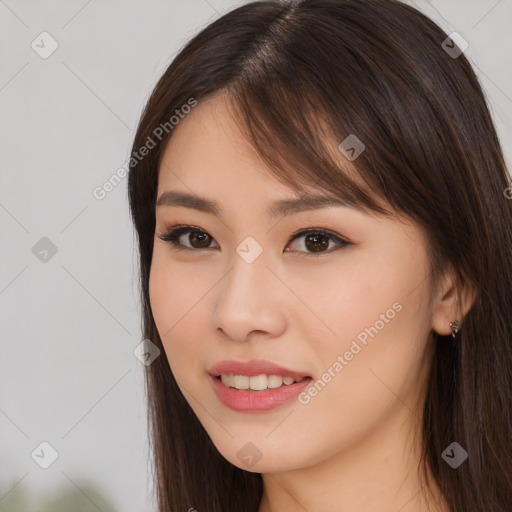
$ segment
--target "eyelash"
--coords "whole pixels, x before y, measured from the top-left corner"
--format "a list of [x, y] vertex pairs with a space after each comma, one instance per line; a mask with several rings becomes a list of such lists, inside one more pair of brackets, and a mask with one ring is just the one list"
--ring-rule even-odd
[[[170, 228], [166, 233], [157, 236], [164, 242], [170, 242], [175, 250], [182, 251], [182, 250], [195, 251], [210, 249], [210, 247], [200, 248], [195, 248], [187, 247], [179, 243], [178, 239], [184, 234], [193, 232], [203, 234], [210, 236], [207, 232], [199, 228], [192, 226], [177, 226]], [[308, 228], [295, 233], [291, 236], [287, 244], [302, 236], [313, 234], [324, 236], [333, 241], [339, 244], [341, 249], [352, 244], [346, 240], [338, 236], [333, 233], [322, 228]], [[331, 248], [325, 251], [314, 252], [298, 251], [308, 257], [318, 257], [319, 255], [326, 254], [333, 252]]]

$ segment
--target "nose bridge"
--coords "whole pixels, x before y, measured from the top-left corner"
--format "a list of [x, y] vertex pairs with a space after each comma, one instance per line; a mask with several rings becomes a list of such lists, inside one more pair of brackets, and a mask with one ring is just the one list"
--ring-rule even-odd
[[268, 255], [256, 241], [249, 237], [236, 247], [236, 251], [229, 260], [230, 269], [218, 294], [214, 318], [216, 328], [221, 328], [230, 338], [243, 340], [253, 330], [272, 332], [282, 327], [280, 319], [281, 314], [274, 301], [277, 296], [273, 292], [276, 278], [267, 266], [269, 264]]
[[237, 246], [233, 255], [230, 261], [232, 269], [226, 278], [228, 282], [224, 291], [226, 295], [235, 300], [241, 300], [245, 303], [254, 297], [256, 300], [258, 295], [265, 292], [265, 284], [268, 279], [273, 276], [267, 267], [268, 263], [267, 255], [262, 246], [252, 237], [247, 237]]

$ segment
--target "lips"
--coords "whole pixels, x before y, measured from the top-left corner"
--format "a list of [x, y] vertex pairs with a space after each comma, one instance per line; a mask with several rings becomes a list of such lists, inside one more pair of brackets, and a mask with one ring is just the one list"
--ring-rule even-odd
[[215, 364], [210, 368], [209, 372], [213, 377], [217, 377], [223, 374], [231, 374], [249, 376], [255, 376], [263, 374], [270, 375], [289, 376], [295, 378], [294, 379], [312, 377], [307, 373], [291, 369], [263, 360], [242, 361], [230, 360], [224, 360]]
[[277, 388], [256, 391], [250, 390], [240, 390], [226, 386], [219, 377], [209, 376], [212, 386], [218, 398], [223, 405], [237, 412], [246, 413], [261, 413], [273, 410], [284, 406], [291, 403], [306, 387], [310, 385], [311, 378], [304, 378], [299, 382], [294, 383], [290, 385], [283, 385]]

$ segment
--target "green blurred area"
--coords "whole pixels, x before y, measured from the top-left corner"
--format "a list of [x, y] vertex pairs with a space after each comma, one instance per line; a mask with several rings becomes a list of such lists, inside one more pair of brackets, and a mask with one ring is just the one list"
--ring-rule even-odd
[[0, 488], [0, 512], [118, 512], [114, 506], [102, 493], [98, 487], [90, 483], [85, 483], [79, 484], [79, 489], [71, 483], [67, 487], [53, 493], [41, 497], [30, 495], [21, 481], [17, 486], [14, 481], [11, 487], [7, 486]]

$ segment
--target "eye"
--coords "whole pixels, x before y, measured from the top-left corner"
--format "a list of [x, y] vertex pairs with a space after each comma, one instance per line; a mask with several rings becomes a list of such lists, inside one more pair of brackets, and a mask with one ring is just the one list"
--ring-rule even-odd
[[[178, 226], [171, 229], [165, 233], [157, 236], [163, 241], [170, 242], [175, 250], [186, 250], [205, 249], [209, 248], [214, 239], [205, 231], [199, 228], [192, 226]], [[309, 228], [295, 233], [290, 239], [288, 243], [304, 237], [303, 244], [298, 244], [307, 250], [305, 251], [298, 251], [303, 253], [307, 256], [315, 256], [319, 254], [332, 251], [328, 250], [331, 242], [334, 242], [334, 246], [338, 245], [342, 248], [352, 244], [339, 236], [329, 231], [322, 228]], [[189, 235], [184, 239], [191, 245], [184, 245], [180, 240], [185, 234]], [[289, 248], [285, 248], [285, 252], [290, 252]]]
[[[322, 253], [331, 252], [333, 250], [326, 250], [336, 246], [340, 249], [352, 244], [338, 235], [322, 228], [308, 228], [292, 235], [289, 243], [297, 240], [304, 239], [298, 246], [306, 249], [305, 256], [315, 256]], [[286, 253], [291, 251], [289, 249], [285, 248]]]
[[[172, 243], [172, 244], [176, 250], [190, 249], [191, 250], [208, 248], [213, 238], [206, 232], [199, 228], [196, 228], [192, 226], [179, 226], [169, 230], [166, 234], [158, 236], [161, 240]], [[189, 233], [188, 242], [194, 245], [188, 246], [184, 246], [179, 240], [185, 233]]]

